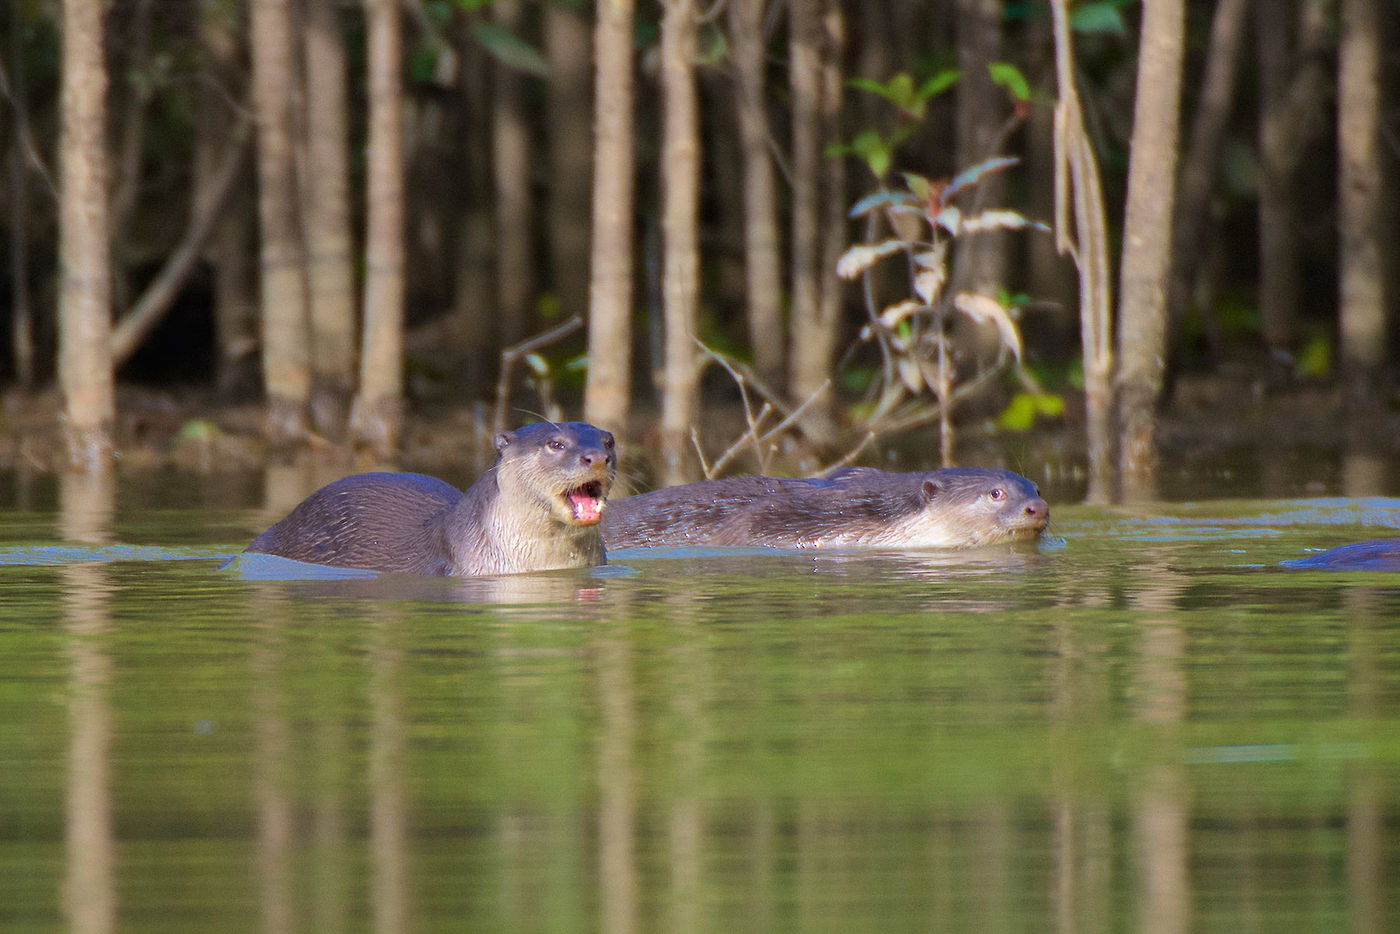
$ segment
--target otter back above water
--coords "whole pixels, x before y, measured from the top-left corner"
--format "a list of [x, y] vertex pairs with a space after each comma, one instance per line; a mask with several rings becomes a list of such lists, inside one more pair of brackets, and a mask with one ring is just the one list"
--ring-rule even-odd
[[365, 473], [342, 478], [314, 492], [283, 519], [258, 536], [246, 550], [336, 567], [426, 575], [506, 574], [600, 565], [607, 560], [600, 523], [616, 469], [614, 436], [587, 423], [540, 423], [496, 435], [497, 460], [465, 493], [434, 477], [411, 473]]
[[611, 504], [604, 528], [608, 547], [722, 545], [792, 548], [856, 547], [924, 548], [963, 548], [1036, 538], [1047, 526], [1049, 509], [1031, 481], [1010, 471], [973, 468], [955, 468], [923, 472], [893, 473], [871, 468], [848, 468], [823, 479], [806, 480], [752, 476], [697, 482], [623, 498]]
[[1400, 572], [1400, 538], [1390, 538], [1353, 543], [1301, 558], [1282, 562], [1283, 567], [1318, 570]]

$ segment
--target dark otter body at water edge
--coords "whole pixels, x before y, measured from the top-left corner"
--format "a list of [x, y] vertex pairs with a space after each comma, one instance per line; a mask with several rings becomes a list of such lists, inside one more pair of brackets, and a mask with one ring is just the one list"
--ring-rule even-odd
[[1393, 572], [1400, 571], [1400, 537], [1360, 542], [1346, 545], [1298, 559], [1283, 562], [1283, 566], [1298, 569], [1332, 570], [1337, 571], [1370, 571]]
[[824, 479], [803, 480], [757, 477], [741, 477], [688, 484], [621, 499], [611, 505], [604, 529], [608, 547], [700, 545], [758, 546], [800, 549], [870, 547], [901, 548], [966, 548], [1035, 538], [1047, 527], [1049, 509], [1032, 482], [1010, 471], [967, 468], [896, 474], [871, 468], [849, 468]]
[[329, 566], [426, 575], [461, 576], [516, 573], [598, 565], [606, 562], [600, 523], [616, 469], [613, 435], [586, 423], [539, 423], [496, 436], [497, 461], [465, 493], [440, 480], [421, 474], [370, 473], [348, 476], [319, 489], [254, 540], [246, 550]]

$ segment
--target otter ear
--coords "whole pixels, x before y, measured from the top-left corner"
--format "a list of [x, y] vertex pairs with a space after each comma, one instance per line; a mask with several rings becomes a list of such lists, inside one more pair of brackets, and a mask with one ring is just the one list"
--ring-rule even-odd
[[941, 482], [933, 479], [925, 479], [922, 484], [920, 492], [922, 497], [925, 502], [931, 501], [944, 491], [945, 487]]
[[516, 440], [515, 432], [507, 431], [499, 433], [495, 436], [494, 443], [495, 450], [499, 454], [508, 446]]

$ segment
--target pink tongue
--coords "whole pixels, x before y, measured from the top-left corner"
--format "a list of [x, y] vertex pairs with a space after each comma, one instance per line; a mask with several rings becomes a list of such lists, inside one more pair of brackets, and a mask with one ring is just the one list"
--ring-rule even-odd
[[600, 522], [602, 515], [602, 502], [581, 490], [575, 490], [568, 493], [568, 499], [573, 508], [574, 517], [579, 523], [590, 524]]

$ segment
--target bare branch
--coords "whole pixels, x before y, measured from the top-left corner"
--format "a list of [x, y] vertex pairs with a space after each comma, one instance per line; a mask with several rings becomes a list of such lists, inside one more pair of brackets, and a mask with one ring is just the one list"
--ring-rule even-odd
[[112, 329], [111, 348], [113, 367], [119, 367], [137, 350], [146, 336], [158, 325], [177, 297], [181, 287], [196, 264], [241, 175], [251, 136], [251, 120], [244, 115], [232, 131], [230, 148], [210, 185], [211, 195], [194, 214], [182, 240], [140, 298]]
[[517, 361], [526, 355], [567, 336], [583, 326], [583, 316], [575, 315], [559, 325], [505, 349], [501, 353], [500, 373], [497, 385], [495, 410], [493, 420], [493, 431], [498, 432], [505, 430], [509, 397], [511, 373]]

